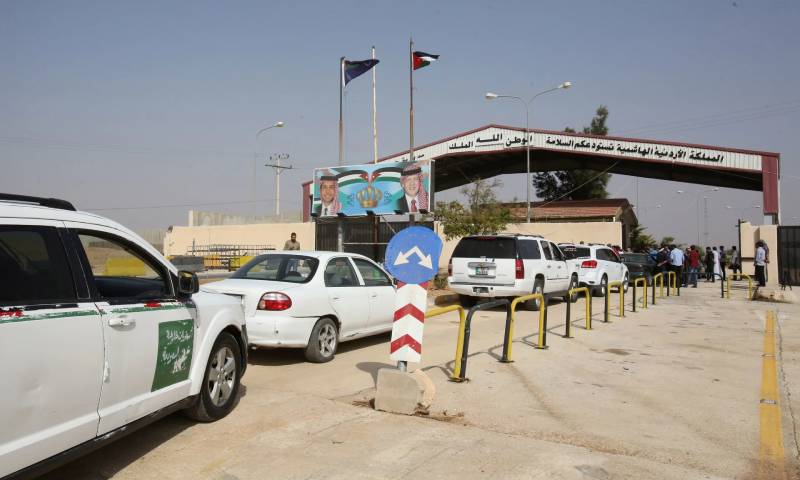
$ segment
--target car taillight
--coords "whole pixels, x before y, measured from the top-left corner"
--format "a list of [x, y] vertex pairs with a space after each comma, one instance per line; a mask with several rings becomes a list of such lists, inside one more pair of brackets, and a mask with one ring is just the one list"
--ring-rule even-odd
[[595, 260], [586, 260], [582, 262], [581, 267], [582, 268], [597, 268], [597, 261]]
[[277, 311], [286, 310], [292, 306], [292, 301], [287, 295], [277, 292], [268, 292], [261, 296], [258, 306], [258, 310]]
[[452, 259], [450, 259], [448, 263], [448, 276], [452, 276]]
[[516, 259], [515, 266], [515, 278], [518, 279], [524, 279], [524, 267], [523, 260], [521, 259]]

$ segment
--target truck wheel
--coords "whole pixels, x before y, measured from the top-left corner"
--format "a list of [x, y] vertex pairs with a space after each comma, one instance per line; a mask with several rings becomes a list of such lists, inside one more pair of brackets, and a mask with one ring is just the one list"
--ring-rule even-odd
[[[538, 299], [533, 299], [525, 301], [525, 309], [532, 311], [538, 311], [542, 306], [542, 301]], [[532, 293], [543, 293], [544, 281], [540, 277], [535, 280], [533, 291]]]
[[240, 363], [242, 357], [238, 343], [232, 335], [223, 331], [217, 338], [211, 350], [199, 395], [194, 404], [185, 411], [188, 416], [200, 422], [211, 422], [225, 417], [233, 408], [237, 400], [237, 396], [240, 383], [240, 373], [242, 369]]
[[468, 309], [475, 305], [477, 303], [477, 299], [478, 298], [467, 295], [459, 294], [459, 302], [461, 306]]
[[335, 323], [328, 317], [318, 320], [313, 329], [309, 339], [308, 344], [305, 350], [305, 356], [308, 361], [315, 363], [324, 363], [333, 359], [338, 346], [338, 330]]
[[624, 277], [623, 284], [624, 289], [624, 293], [626, 293], [628, 292], [630, 280], [629, 279], [629, 274], [626, 273]]

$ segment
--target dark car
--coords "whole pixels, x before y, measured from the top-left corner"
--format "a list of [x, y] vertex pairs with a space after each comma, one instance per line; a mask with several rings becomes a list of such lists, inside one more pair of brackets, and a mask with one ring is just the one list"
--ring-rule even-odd
[[648, 285], [651, 285], [653, 276], [658, 272], [656, 261], [647, 253], [624, 253], [622, 256], [623, 262], [628, 268], [630, 276], [631, 282], [637, 278], [646, 278]]

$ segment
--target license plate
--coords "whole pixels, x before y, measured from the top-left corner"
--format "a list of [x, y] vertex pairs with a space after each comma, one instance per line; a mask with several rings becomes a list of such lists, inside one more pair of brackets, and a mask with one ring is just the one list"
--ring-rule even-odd
[[488, 293], [488, 287], [473, 287], [474, 293]]
[[488, 275], [488, 267], [484, 266], [477, 266], [476, 269], [476, 275]]

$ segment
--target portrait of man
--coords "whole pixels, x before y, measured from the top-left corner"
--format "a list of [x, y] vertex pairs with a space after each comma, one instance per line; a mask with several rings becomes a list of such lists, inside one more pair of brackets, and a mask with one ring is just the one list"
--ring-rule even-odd
[[401, 184], [404, 194], [398, 201], [398, 210], [410, 213], [417, 213], [421, 210], [429, 210], [428, 199], [428, 193], [424, 187], [422, 171], [421, 167], [417, 163], [412, 163], [404, 168], [401, 175]]
[[338, 185], [336, 176], [324, 174], [320, 178], [320, 182], [319, 186], [321, 203], [314, 207], [314, 213], [324, 217], [325, 216], [334, 216], [341, 211], [341, 206], [338, 199]]

